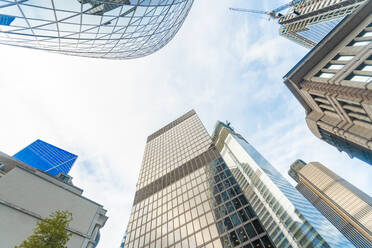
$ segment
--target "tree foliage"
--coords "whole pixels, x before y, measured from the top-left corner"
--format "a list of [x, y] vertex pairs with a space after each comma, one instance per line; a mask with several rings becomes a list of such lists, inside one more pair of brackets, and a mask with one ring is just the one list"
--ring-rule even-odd
[[15, 248], [67, 248], [66, 244], [69, 240], [72, 234], [66, 230], [72, 220], [72, 214], [68, 211], [56, 211], [46, 218], [42, 220], [37, 222], [37, 226], [34, 230], [33, 234], [19, 246], [15, 246]]

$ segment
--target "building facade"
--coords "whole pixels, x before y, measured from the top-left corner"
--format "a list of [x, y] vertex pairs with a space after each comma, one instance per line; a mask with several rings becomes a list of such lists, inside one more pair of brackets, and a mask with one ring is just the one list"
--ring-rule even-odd
[[190, 111], [148, 137], [133, 204], [125, 239], [125, 243], [122, 247], [129, 248], [152, 247], [187, 248], [204, 247], [208, 248], [235, 247], [264, 247], [269, 248], [276, 247], [272, 243], [238, 184], [213, 144], [210, 137], [195, 112]]
[[65, 174], [68, 174], [73, 165], [77, 158], [77, 155], [75, 155], [38, 139], [34, 142], [17, 153], [13, 157], [21, 161], [26, 164], [38, 169], [42, 170], [52, 175], [57, 176], [61, 172]]
[[372, 198], [330, 170], [320, 163], [316, 162], [312, 162], [307, 164], [298, 159], [291, 167], [289, 174], [297, 183], [296, 189], [307, 199], [347, 238], [358, 248], [368, 248], [372, 247]]
[[372, 41], [372, 2], [368, 1], [341, 23], [296, 65], [284, 78], [284, 82], [305, 109], [307, 125], [314, 135], [332, 145], [341, 151], [345, 151], [351, 157], [356, 157], [372, 165]]
[[112, 59], [131, 59], [146, 56], [158, 50], [167, 44], [175, 35], [183, 23], [192, 5], [193, 0], [176, 0], [172, 1], [164, 0], [60, 0], [49, 1], [21, 0], [16, 1], [0, 0], [0, 44], [37, 49], [52, 52], [77, 56]]
[[364, 0], [299, 0], [294, 2], [292, 9], [289, 14], [281, 16], [278, 21], [281, 26], [280, 31], [280, 35], [289, 39], [307, 48], [312, 48], [317, 44], [336, 26], [348, 15], [354, 12], [362, 3], [367, 2]]
[[33, 167], [27, 165], [5, 154], [0, 152], [0, 247], [9, 248], [19, 245], [32, 234], [37, 222], [58, 210], [66, 210], [72, 213], [73, 219], [69, 225], [68, 230], [72, 235], [67, 244], [67, 248], [94, 248], [98, 244], [100, 237], [100, 229], [104, 226], [107, 219], [106, 211], [101, 205], [82, 196], [82, 190], [72, 185], [71, 178], [61, 174], [57, 177], [53, 176]]
[[239, 134], [234, 131], [230, 126], [218, 121], [212, 137], [217, 149], [237, 180], [253, 209], [266, 230], [268, 231], [268, 235], [277, 247], [338, 247], [355, 247], [308, 201], [251, 145]]

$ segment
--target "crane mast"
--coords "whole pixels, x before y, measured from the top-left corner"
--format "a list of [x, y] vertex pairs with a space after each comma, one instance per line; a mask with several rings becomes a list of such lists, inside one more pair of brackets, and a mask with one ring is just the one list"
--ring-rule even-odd
[[306, 0], [292, 0], [292, 1], [277, 8], [273, 10], [269, 11], [264, 11], [251, 9], [237, 8], [230, 8], [230, 10], [234, 11], [251, 13], [258, 14], [264, 14], [269, 16], [270, 18], [277, 19], [284, 15], [280, 13], [280, 12], [293, 6], [294, 6], [299, 3], [304, 1]]

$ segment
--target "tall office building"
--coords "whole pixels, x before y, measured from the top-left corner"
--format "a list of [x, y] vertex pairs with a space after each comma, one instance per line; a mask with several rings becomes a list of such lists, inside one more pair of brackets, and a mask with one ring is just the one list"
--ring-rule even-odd
[[372, 48], [372, 1], [368, 1], [341, 23], [296, 65], [284, 78], [284, 82], [305, 109], [307, 125], [314, 135], [348, 154], [352, 157], [356, 157], [372, 165]]
[[190, 111], [148, 137], [134, 201], [126, 234], [124, 248], [154, 247], [187, 248], [204, 247], [208, 248], [233, 247], [245, 247], [252, 248], [265, 247], [269, 248], [276, 247], [271, 242], [252, 208], [220, 155], [211, 141], [210, 137], [194, 111]]
[[330, 170], [320, 163], [316, 162], [312, 162], [307, 164], [301, 160], [297, 160], [290, 167], [289, 175], [298, 183], [296, 189], [307, 199], [342, 233], [358, 248], [372, 248], [372, 198]]
[[175, 35], [183, 23], [192, 5], [193, 0], [96, 0], [55, 0], [51, 1], [27, 0], [0, 0], [0, 44], [37, 49], [52, 52], [78, 56], [112, 59], [131, 59], [148, 55], [158, 50], [167, 44]]
[[234, 131], [230, 126], [220, 122], [217, 122], [212, 138], [217, 149], [241, 187], [251, 206], [276, 246], [284, 248], [291, 247], [334, 247], [340, 248], [355, 247], [308, 201], [250, 144], [239, 134]]
[[317, 44], [336, 26], [348, 15], [354, 12], [365, 0], [297, 0], [293, 2], [292, 9], [289, 14], [281, 16], [278, 22], [281, 26], [279, 34], [307, 48], [312, 48]]
[[77, 156], [73, 154], [52, 145], [38, 139], [34, 142], [17, 153], [13, 157], [21, 161], [26, 164], [38, 169], [42, 170], [52, 175], [56, 176], [61, 172], [67, 175], [77, 158]]

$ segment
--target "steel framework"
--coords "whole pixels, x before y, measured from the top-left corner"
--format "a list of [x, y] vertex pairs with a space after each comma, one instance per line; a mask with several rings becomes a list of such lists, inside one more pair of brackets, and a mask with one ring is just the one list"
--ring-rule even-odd
[[37, 49], [70, 55], [99, 58], [116, 59], [131, 59], [148, 55], [160, 49], [172, 39], [183, 23], [192, 5], [193, 0], [0, 0], [0, 44]]

